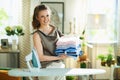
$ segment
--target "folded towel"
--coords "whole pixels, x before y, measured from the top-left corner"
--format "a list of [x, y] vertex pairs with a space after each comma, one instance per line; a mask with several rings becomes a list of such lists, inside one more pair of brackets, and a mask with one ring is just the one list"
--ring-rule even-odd
[[71, 48], [63, 49], [57, 49], [56, 48], [55, 53], [63, 53], [67, 52], [76, 53], [80, 51], [81, 49], [82, 48], [78, 48], [78, 49], [70, 47]]
[[65, 54], [70, 55], [76, 55], [81, 56], [83, 53], [83, 51], [78, 51], [80, 52], [75, 53], [77, 52], [68, 52]]
[[80, 43], [79, 37], [74, 37], [76, 36], [72, 37], [68, 36], [64, 36], [60, 38], [59, 38], [56, 44], [57, 45], [66, 45], [71, 44], [78, 45], [76, 44]]
[[68, 55], [69, 56], [75, 58], [73, 59], [77, 59], [77, 57], [83, 55], [83, 52], [81, 50], [77, 52], [67, 52], [61, 53], [63, 52], [57, 52], [56, 55], [59, 55], [57, 56], [64, 54]]
[[66, 51], [63, 49], [57, 49], [56, 48], [55, 53], [64, 53]]
[[64, 54], [65, 54], [74, 58], [78, 58], [76, 57], [82, 55], [81, 48], [80, 40], [79, 37], [73, 36], [62, 36], [61, 39], [60, 37], [56, 43], [56, 50], [55, 51], [56, 55], [59, 55], [57, 56]]
[[77, 52], [78, 50], [74, 48], [70, 48], [72, 49], [67, 49], [64, 51], [69, 52]]
[[56, 49], [65, 49], [72, 48], [76, 48], [77, 49], [81, 47], [81, 45], [79, 44], [75, 45], [71, 44], [67, 45], [57, 45]]

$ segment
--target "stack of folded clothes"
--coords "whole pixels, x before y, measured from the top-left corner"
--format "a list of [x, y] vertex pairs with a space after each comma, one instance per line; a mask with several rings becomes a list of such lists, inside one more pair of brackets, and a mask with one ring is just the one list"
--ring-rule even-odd
[[62, 54], [67, 54], [65, 55], [71, 56], [75, 58], [77, 58], [77, 56], [81, 56], [83, 53], [81, 50], [81, 46], [80, 42], [79, 37], [71, 36], [64, 36], [60, 38], [59, 38], [56, 44], [56, 48], [55, 52], [58, 56]]

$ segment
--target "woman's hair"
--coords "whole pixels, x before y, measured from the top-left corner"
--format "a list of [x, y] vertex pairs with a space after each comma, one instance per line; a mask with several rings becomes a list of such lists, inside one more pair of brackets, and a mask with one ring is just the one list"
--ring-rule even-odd
[[48, 6], [44, 5], [39, 5], [35, 7], [33, 17], [32, 25], [34, 29], [38, 29], [40, 27], [40, 23], [36, 18], [38, 17], [38, 13], [43, 10], [49, 10], [51, 12], [50, 8]]

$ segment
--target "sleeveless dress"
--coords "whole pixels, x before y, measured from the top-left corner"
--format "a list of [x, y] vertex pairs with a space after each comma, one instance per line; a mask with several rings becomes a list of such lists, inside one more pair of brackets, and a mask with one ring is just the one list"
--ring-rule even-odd
[[[50, 26], [54, 28], [53, 29], [50, 34], [46, 35], [46, 34], [39, 30], [36, 31], [39, 35], [41, 39], [41, 41], [43, 48], [43, 54], [49, 56], [57, 56], [55, 53], [56, 43], [59, 37], [63, 36], [61, 32], [59, 31], [58, 30], [58, 29], [53, 26]], [[53, 62], [60, 62], [63, 60], [55, 60], [53, 61], [41, 61], [41, 64], [42, 68], [46, 68], [48, 66]]]

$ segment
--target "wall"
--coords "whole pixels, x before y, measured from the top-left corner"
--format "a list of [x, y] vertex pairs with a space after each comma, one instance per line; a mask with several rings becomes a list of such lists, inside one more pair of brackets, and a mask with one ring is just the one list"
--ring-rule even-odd
[[76, 28], [77, 26], [76, 30], [79, 32], [77, 33], [81, 33], [81, 30], [82, 32], [84, 25], [85, 27], [85, 19], [86, 5], [83, 3], [86, 3], [86, 0], [41, 0], [39, 1], [43, 2], [41, 1], [46, 2], [44, 1], [49, 2], [64, 2], [64, 6], [65, 4], [64, 9], [64, 30], [65, 34], [68, 34], [70, 31], [70, 22], [72, 22], [72, 26], [74, 24], [73, 21], [75, 17], [76, 19]]

